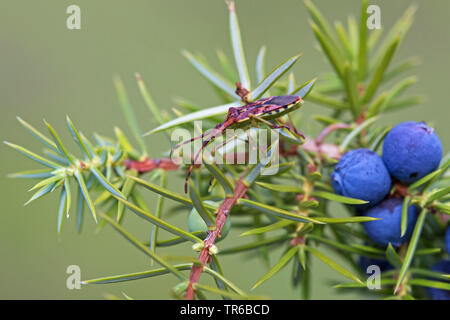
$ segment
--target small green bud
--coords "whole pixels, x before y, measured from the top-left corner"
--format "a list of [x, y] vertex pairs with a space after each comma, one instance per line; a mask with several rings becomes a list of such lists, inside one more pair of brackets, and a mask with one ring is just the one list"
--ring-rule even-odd
[[195, 251], [199, 252], [200, 251], [204, 248], [204, 244], [203, 242], [201, 243], [196, 243], [192, 245], [192, 249]]
[[219, 251], [217, 247], [218, 246], [212, 245], [209, 249], [209, 253], [212, 255], [217, 255]]
[[172, 292], [175, 297], [179, 297], [183, 296], [187, 289], [188, 285], [188, 283], [187, 282], [183, 282], [178, 284], [172, 289]]

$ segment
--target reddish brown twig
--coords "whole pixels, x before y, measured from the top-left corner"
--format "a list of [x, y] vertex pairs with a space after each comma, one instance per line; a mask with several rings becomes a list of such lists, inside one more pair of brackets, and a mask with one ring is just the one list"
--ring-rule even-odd
[[322, 144], [323, 141], [326, 136], [332, 132], [339, 129], [345, 129], [350, 127], [350, 125], [349, 124], [341, 123], [336, 123], [330, 125], [325, 128], [324, 129], [315, 140], [316, 144]]
[[403, 198], [409, 195], [408, 192], [408, 187], [404, 184], [397, 180], [393, 179], [392, 178], [392, 183], [394, 187], [393, 191], [394, 191], [391, 197], [394, 197]]
[[314, 153], [316, 153], [320, 160], [324, 154], [325, 155], [329, 158], [332, 158], [337, 160], [341, 158], [341, 153], [338, 146], [334, 144], [328, 143], [323, 143], [317, 144], [316, 141], [310, 138], [306, 137], [305, 142], [300, 147], [306, 151]]
[[154, 159], [146, 158], [145, 160], [139, 161], [128, 159], [124, 160], [124, 164], [127, 170], [132, 169], [136, 170], [139, 174], [145, 173], [151, 171], [155, 169], [162, 169], [166, 171], [171, 171], [176, 170], [180, 167], [170, 159], [163, 158], [161, 159]]
[[[359, 125], [363, 123], [366, 119], [367, 117], [367, 113], [365, 109], [363, 108], [360, 115], [355, 119], [356, 124]], [[367, 134], [367, 130], [362, 130], [361, 133], [361, 137], [365, 138]]]
[[198, 258], [201, 264], [195, 264], [192, 266], [185, 298], [188, 300], [194, 300], [195, 290], [194, 286], [198, 281], [205, 266], [210, 260], [210, 248], [214, 245], [216, 240], [219, 236], [232, 208], [240, 198], [243, 198], [246, 194], [248, 187], [243, 182], [244, 174], [236, 184], [234, 195], [231, 197], [225, 198], [218, 210], [215, 223], [216, 223], [216, 230], [210, 232], [204, 242], [204, 246]]

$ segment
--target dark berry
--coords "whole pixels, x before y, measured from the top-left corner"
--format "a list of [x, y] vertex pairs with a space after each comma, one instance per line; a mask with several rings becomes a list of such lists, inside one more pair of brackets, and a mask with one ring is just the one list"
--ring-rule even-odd
[[382, 157], [391, 175], [397, 179], [405, 183], [411, 183], [421, 178], [437, 169], [442, 157], [442, 145], [440, 140], [432, 128], [426, 125], [425, 122], [403, 122], [391, 129], [384, 139]]
[[391, 187], [391, 178], [380, 156], [376, 153], [370, 150], [362, 148], [350, 151], [343, 155], [334, 169], [332, 176], [332, 184], [334, 189], [337, 194], [353, 198], [369, 201], [367, 205], [360, 205], [360, 207], [366, 207], [374, 205], [384, 199]]
[[390, 243], [394, 246], [398, 246], [400, 245], [410, 238], [417, 220], [418, 212], [415, 206], [409, 206], [407, 213], [407, 228], [404, 236], [401, 238], [401, 220], [403, 203], [403, 199], [397, 198], [389, 198], [364, 212], [364, 216], [382, 219], [363, 223], [363, 226], [370, 239], [380, 245], [386, 246]]
[[372, 265], [377, 265], [380, 269], [381, 272], [388, 271], [394, 269], [394, 267], [387, 260], [383, 259], [367, 258], [369, 257], [360, 256], [359, 263], [361, 270], [365, 273], [367, 272], [367, 268]]
[[[428, 288], [428, 293], [429, 297], [433, 300], [450, 300], [450, 290], [439, 289], [435, 288]], [[431, 270], [442, 274], [450, 274], [450, 260], [442, 260], [432, 266]], [[450, 282], [450, 281], [446, 281], [441, 279], [431, 279], [433, 280], [442, 282]]]
[[449, 225], [446, 230], [445, 237], [445, 246], [448, 254], [450, 254], [450, 225]]

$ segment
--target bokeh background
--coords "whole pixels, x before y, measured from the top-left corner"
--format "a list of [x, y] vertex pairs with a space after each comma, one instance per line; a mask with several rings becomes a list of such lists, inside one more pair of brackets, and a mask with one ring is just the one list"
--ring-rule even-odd
[[[114, 126], [127, 127], [121, 113], [112, 82], [113, 75], [121, 75], [143, 129], [151, 129], [155, 125], [141, 98], [133, 74], [140, 71], [160, 108], [169, 109], [174, 106], [173, 98], [181, 96], [205, 106], [214, 106], [218, 101], [208, 85], [180, 54], [182, 49], [203, 53], [216, 68], [215, 50], [220, 47], [231, 57], [226, 4], [220, 0], [143, 0], [123, 1], [101, 0], [41, 0], [37, 1], [1, 0], [0, 5], [0, 138], [39, 151], [41, 146], [15, 121], [17, 114], [44, 131], [42, 119], [49, 120], [68, 142], [65, 115], [69, 114], [76, 125], [88, 136], [94, 132], [112, 136]], [[31, 161], [2, 145], [0, 172], [0, 299], [101, 299], [108, 293], [120, 295], [122, 291], [135, 298], [169, 299], [169, 289], [177, 283], [171, 275], [121, 284], [83, 287], [80, 291], [66, 289], [67, 265], [80, 265], [83, 279], [145, 270], [152, 268], [147, 258], [107, 226], [100, 234], [95, 234], [93, 221], [88, 214], [82, 235], [77, 235], [73, 216], [66, 222], [61, 237], [56, 234], [57, 195], [52, 194], [24, 208], [23, 204], [30, 195], [26, 193], [32, 182], [6, 179], [8, 173], [37, 167]], [[450, 72], [448, 59], [450, 51], [449, 22], [450, 2], [445, 0], [422, 1], [398, 0], [394, 1], [369, 1], [381, 7], [383, 28], [391, 26], [410, 4], [415, 3], [419, 6], [414, 25], [400, 49], [396, 60], [412, 55], [420, 57], [423, 63], [415, 71], [421, 81], [411, 89], [427, 97], [423, 105], [390, 115], [381, 120], [391, 124], [406, 120], [426, 120], [434, 125], [447, 152], [449, 148], [448, 76]], [[271, 70], [283, 60], [301, 51], [304, 55], [295, 68], [297, 82], [306, 81], [330, 69], [324, 58], [315, 48], [315, 43], [302, 0], [237, 0], [237, 10], [250, 71], [254, 70], [254, 62], [260, 46], [267, 45], [267, 70]], [[221, 259], [227, 276], [247, 291], [266, 270], [258, 259], [242, 254], [236, 257], [226, 256]], [[362, 298], [355, 294], [338, 294], [329, 285], [329, 280], [344, 280], [320, 261], [313, 260], [313, 299]], [[290, 288], [290, 266], [254, 292], [284, 299], [300, 298], [299, 290]], [[315, 2], [329, 19], [344, 20], [350, 14], [358, 16], [360, 1], [316, 0]], [[138, 239], [148, 239], [151, 225], [129, 215], [124, 224]], [[67, 30], [66, 25], [66, 7], [74, 3], [81, 7], [82, 30]], [[152, 155], [157, 157], [168, 148], [168, 142], [159, 135], [147, 139]], [[310, 103], [301, 110], [305, 115], [327, 111]], [[181, 176], [171, 174], [170, 188], [181, 191]], [[221, 245], [227, 247], [242, 241], [232, 232]], [[180, 215], [170, 219], [179, 226], [186, 226], [186, 215]], [[191, 254], [187, 244], [170, 253]], [[276, 250], [270, 255], [276, 259], [281, 253]], [[149, 203], [153, 202], [154, 196], [147, 192]]]

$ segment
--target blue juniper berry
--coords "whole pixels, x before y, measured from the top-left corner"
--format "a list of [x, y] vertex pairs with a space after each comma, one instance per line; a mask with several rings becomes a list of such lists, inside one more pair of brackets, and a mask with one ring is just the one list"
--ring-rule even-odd
[[353, 198], [369, 201], [369, 204], [359, 205], [359, 207], [368, 207], [374, 205], [384, 199], [391, 187], [391, 178], [380, 156], [376, 153], [368, 149], [361, 148], [350, 151], [343, 155], [334, 169], [331, 180], [333, 188], [337, 194]]
[[390, 264], [388, 260], [384, 259], [369, 258], [364, 256], [360, 256], [359, 261], [359, 265], [362, 271], [365, 273], [367, 272], [367, 268], [372, 265], [377, 265], [380, 269], [381, 272], [388, 271], [394, 269], [394, 267]]
[[437, 169], [442, 157], [442, 144], [434, 129], [429, 127], [425, 122], [403, 122], [392, 128], [386, 136], [383, 143], [382, 156], [387, 168], [392, 176], [402, 182], [409, 184], [421, 178]]
[[[427, 288], [429, 297], [433, 300], [450, 300], [450, 290], [439, 289], [435, 288]], [[439, 273], [446, 274], [450, 274], [450, 260], [442, 260], [433, 265], [431, 269], [431, 270]], [[431, 279], [433, 280], [444, 281], [440, 279], [439, 279]], [[450, 282], [448, 281], [443, 280], [445, 281], [443, 282]]]
[[448, 254], [450, 254], [450, 225], [449, 225], [446, 230], [445, 237], [445, 246]]
[[365, 211], [364, 215], [369, 217], [380, 218], [381, 220], [372, 221], [363, 223], [363, 226], [369, 238], [373, 241], [380, 245], [386, 246], [390, 243], [394, 246], [399, 246], [411, 237], [418, 215], [418, 209], [413, 205], [409, 206], [408, 211], [407, 229], [403, 237], [401, 237], [401, 221], [403, 202], [403, 198], [388, 198], [377, 205]]

